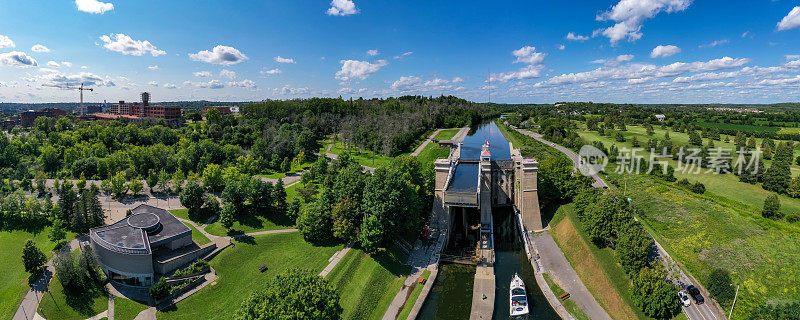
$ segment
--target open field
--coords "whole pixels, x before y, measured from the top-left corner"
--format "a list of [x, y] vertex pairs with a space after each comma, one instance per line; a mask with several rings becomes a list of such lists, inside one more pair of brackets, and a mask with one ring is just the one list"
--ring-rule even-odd
[[694, 122], [694, 124], [700, 127], [709, 128], [716, 127], [720, 129], [731, 130], [737, 130], [745, 132], [778, 132], [781, 128], [773, 126], [759, 125], [735, 124], [729, 123], [711, 122], [707, 122], [704, 121], [700, 122]]
[[754, 307], [765, 302], [777, 303], [800, 299], [800, 255], [796, 252], [800, 244], [800, 228], [765, 219], [754, 213], [731, 206], [714, 196], [696, 195], [670, 184], [654, 180], [648, 176], [627, 175], [618, 177], [621, 183], [627, 183], [628, 193], [636, 207], [642, 210], [641, 220], [672, 257], [676, 259], [699, 281], [706, 283], [706, 277], [713, 268], [722, 268], [730, 271], [734, 283], [742, 285], [732, 318], [744, 319]]
[[336, 287], [341, 296], [341, 304], [344, 310], [342, 319], [381, 319], [392, 300], [400, 289], [410, 271], [410, 267], [404, 264], [405, 257], [396, 250], [388, 250], [372, 255], [368, 255], [359, 249], [352, 249], [347, 255], [331, 272], [326, 279]]
[[71, 296], [65, 295], [60, 282], [57, 278], [53, 278], [49, 285], [49, 293], [43, 294], [39, 308], [38, 313], [47, 319], [72, 320], [82, 320], [96, 315], [108, 309], [108, 293], [96, 291], [90, 294]]
[[[751, 184], [740, 182], [734, 174], [719, 174], [709, 173], [703, 168], [700, 173], [684, 172], [676, 170], [675, 177], [679, 179], [686, 178], [693, 183], [698, 181], [706, 185], [706, 192], [726, 199], [733, 204], [754, 212], [760, 212], [765, 198], [773, 192], [765, 190], [758, 184]], [[628, 131], [622, 133], [626, 138], [626, 142], [616, 142], [612, 138], [600, 135], [593, 131], [579, 131], [580, 136], [588, 143], [592, 141], [602, 141], [607, 148], [614, 144], [620, 148], [624, 147], [632, 148], [630, 140], [635, 135], [641, 144], [645, 145], [650, 136], [646, 136], [646, 131], [643, 127], [633, 126], [628, 126]], [[787, 214], [794, 212], [800, 212], [800, 200], [783, 195], [779, 195], [781, 203], [781, 211]], [[681, 145], [688, 145], [688, 135], [684, 133], [669, 132], [672, 142]], [[732, 142], [714, 141], [715, 147], [731, 148], [735, 147]], [[663, 139], [664, 130], [659, 127], [655, 127], [654, 138]], [[794, 151], [794, 157], [800, 155], [800, 143]], [[668, 160], [671, 166], [677, 169], [677, 160]], [[639, 153], [646, 159], [650, 158], [650, 152]], [[769, 167], [770, 161], [765, 159], [765, 168]], [[800, 171], [792, 170], [792, 175], [797, 175]], [[760, 139], [756, 140], [760, 144]]]
[[[254, 232], [292, 228], [295, 224], [295, 221], [283, 215], [279, 216], [276, 215], [267, 217], [257, 216], [250, 216], [240, 220], [236, 220], [231, 228], [231, 233], [250, 233]], [[221, 236], [226, 236], [228, 233], [218, 220], [206, 226], [205, 231], [212, 235]], [[285, 188], [287, 196], [287, 203], [292, 201], [298, 194], [296, 188], [302, 185], [301, 181]]]
[[[3, 244], [4, 249], [0, 251], [0, 270], [4, 270], [0, 275], [0, 319], [11, 319], [15, 313], [26, 292], [29, 290], [28, 281], [29, 274], [25, 272], [21, 257], [22, 252], [25, 242], [29, 239], [33, 239], [36, 244], [48, 257], [52, 257], [52, 250], [56, 244], [49, 241], [50, 228], [43, 228], [35, 234], [21, 230], [7, 231], [0, 231], [0, 240]], [[68, 240], [75, 236], [68, 233]]]
[[142, 311], [149, 307], [139, 303], [125, 298], [115, 297], [114, 304], [114, 320], [132, 320]]
[[613, 319], [647, 319], [633, 304], [631, 297], [632, 283], [621, 267], [616, 261], [615, 253], [609, 248], [600, 249], [590, 242], [587, 236], [577, 222], [573, 204], [559, 206], [550, 225], [551, 229], [549, 232], [559, 246], [569, 262], [581, 279], [583, 283], [599, 303]]
[[[574, 301], [570, 299], [565, 299], [567, 300], [562, 300], [562, 304], [569, 313], [574, 317], [579, 320], [591, 320], [583, 311]], [[557, 284], [555, 284], [547, 273], [542, 273], [543, 276], [548, 285], [551, 289], [556, 297], [559, 297], [566, 292]]]
[[387, 165], [391, 161], [392, 157], [385, 156], [385, 155], [366, 150], [353, 146], [348, 147], [342, 142], [337, 140], [333, 145], [330, 152], [334, 154], [339, 155], [349, 152], [351, 158], [362, 165], [375, 168]]
[[[274, 234], [240, 238], [234, 241], [235, 246], [224, 250], [209, 263], [219, 276], [218, 280], [176, 305], [158, 313], [158, 319], [230, 319], [240, 305], [250, 293], [262, 287], [265, 282], [281, 272], [291, 268], [302, 268], [311, 270], [316, 273], [322, 270], [328, 263], [328, 259], [337, 251], [341, 249], [342, 245], [330, 246], [316, 246], [306, 243], [300, 233], [290, 233]], [[262, 264], [267, 264], [268, 270], [262, 273], [257, 269]]]

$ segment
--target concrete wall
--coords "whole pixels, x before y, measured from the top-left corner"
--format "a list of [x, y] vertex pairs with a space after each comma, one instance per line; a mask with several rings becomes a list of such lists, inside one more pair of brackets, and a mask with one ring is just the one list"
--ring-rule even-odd
[[178, 249], [186, 246], [191, 244], [192, 242], [191, 233], [188, 233], [176, 238], [164, 246], [172, 250]]
[[538, 196], [538, 184], [537, 180], [538, 170], [538, 162], [532, 159], [523, 159], [518, 167], [520, 177], [519, 181], [520, 187], [517, 198], [518, 199], [517, 206], [522, 215], [523, 223], [528, 230], [533, 231], [543, 230], [543, 223], [540, 212]]
[[152, 275], [153, 271], [152, 254], [131, 254], [121, 253], [107, 249], [101, 245], [96, 244], [93, 240], [90, 241], [93, 252], [97, 255], [100, 263], [105, 266], [129, 275]]
[[165, 261], [155, 262], [153, 264], [156, 272], [162, 274], [167, 274], [177, 269], [193, 262], [207, 254], [215, 249], [216, 249], [216, 243], [211, 242], [195, 250], [179, 256], [170, 259]]

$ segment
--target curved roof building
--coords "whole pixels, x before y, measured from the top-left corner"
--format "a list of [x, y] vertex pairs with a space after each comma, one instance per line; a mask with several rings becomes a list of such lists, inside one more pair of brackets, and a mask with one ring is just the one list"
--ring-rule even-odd
[[132, 215], [114, 224], [91, 229], [89, 233], [93, 250], [97, 255], [101, 266], [111, 280], [127, 285], [144, 287], [149, 286], [153, 283], [157, 272], [164, 273], [172, 271], [157, 267], [158, 256], [169, 256], [183, 248], [194, 244], [191, 237], [191, 229], [166, 210], [146, 205], [141, 205], [132, 210]]

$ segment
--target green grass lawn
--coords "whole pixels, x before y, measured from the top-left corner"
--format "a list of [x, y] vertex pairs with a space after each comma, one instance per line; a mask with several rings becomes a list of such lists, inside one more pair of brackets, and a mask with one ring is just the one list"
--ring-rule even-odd
[[148, 306], [125, 298], [115, 297], [114, 304], [114, 320], [132, 320], [142, 311], [148, 308]]
[[209, 239], [192, 225], [190, 223], [184, 222], [184, 224], [192, 230], [192, 240], [196, 243], [201, 246], [205, 244], [210, 242], [210, 239]]
[[275, 172], [260, 174], [257, 176], [263, 177], [269, 179], [281, 179], [287, 176], [287, 175], [297, 173], [302, 171], [310, 167], [312, 167], [311, 166], [313, 162], [309, 162], [307, 161], [302, 164], [299, 168], [292, 168], [294, 169], [288, 172]]
[[[418, 282], [417, 283], [406, 301], [402, 310], [397, 318], [399, 320], [403, 320], [407, 319], [416, 302], [419, 297], [424, 286], [425, 285]], [[425, 270], [420, 278], [429, 279], [431, 273], [429, 270]]]
[[[287, 217], [283, 216], [268, 217], [254, 216], [249, 216], [236, 221], [231, 228], [231, 234], [244, 233], [249, 233], [261, 231], [275, 230], [293, 228], [295, 223]], [[213, 235], [220, 236], [224, 236], [228, 234], [227, 230], [223, 227], [219, 221], [216, 221], [205, 228], [205, 231]]]
[[[246, 237], [235, 241], [235, 246], [222, 251], [210, 263], [219, 276], [218, 280], [170, 308], [158, 313], [157, 318], [161, 320], [176, 319], [230, 319], [243, 302], [252, 292], [261, 288], [270, 279], [289, 268], [306, 268], [318, 274], [328, 263], [328, 259], [343, 246], [315, 246], [305, 242], [299, 232]], [[262, 273], [257, 268], [265, 263], [269, 269]]]
[[[562, 304], [569, 313], [574, 317], [579, 320], [591, 320], [576, 303], [571, 299], [565, 299], [567, 300], [562, 300]], [[542, 273], [543, 276], [548, 285], [551, 289], [556, 297], [559, 297], [566, 292], [557, 284], [555, 284], [547, 273]]]
[[648, 176], [627, 175], [618, 178], [628, 184], [627, 190], [634, 203], [643, 212], [640, 219], [673, 258], [677, 259], [696, 279], [706, 284], [706, 277], [713, 268], [722, 268], [730, 271], [734, 283], [742, 285], [732, 318], [744, 319], [757, 305], [765, 303], [778, 303], [800, 299], [800, 255], [797, 250], [800, 245], [800, 228], [765, 219], [754, 213], [731, 206], [713, 196], [699, 196], [669, 184], [657, 181]]
[[372, 255], [368, 255], [359, 249], [353, 248], [339, 263], [326, 278], [336, 287], [341, 296], [341, 304], [344, 310], [342, 319], [381, 319], [392, 300], [398, 292], [410, 271], [410, 267], [404, 264], [406, 257], [395, 250], [388, 250]]
[[[693, 183], [699, 181], [705, 185], [707, 192], [725, 198], [733, 204], [755, 212], [760, 212], [765, 198], [773, 192], [762, 189], [760, 184], [751, 184], [740, 182], [734, 174], [720, 174], [708, 173], [702, 168], [701, 173], [683, 172], [676, 170], [675, 175], [678, 179], [687, 178]], [[580, 136], [587, 142], [596, 141], [602, 141], [607, 148], [614, 144], [620, 147], [632, 148], [630, 139], [636, 135], [640, 143], [644, 146], [649, 138], [644, 128], [636, 126], [628, 126], [628, 131], [623, 133], [627, 141], [622, 143], [614, 141], [609, 137], [603, 136], [593, 131], [579, 131]], [[794, 212], [800, 212], [800, 199], [792, 198], [785, 195], [779, 195], [781, 203], [781, 211], [786, 214]], [[673, 142], [682, 145], [688, 145], [688, 134], [682, 133], [670, 132], [670, 137]], [[714, 141], [716, 147], [733, 148], [734, 144], [720, 141]], [[654, 138], [663, 139], [664, 130], [659, 127], [655, 127]], [[670, 165], [677, 169], [677, 161], [669, 160]], [[650, 156], [649, 151], [641, 154], [647, 160]], [[765, 168], [769, 168], [770, 160], [765, 160]], [[800, 152], [797, 148], [794, 151], [796, 157]], [[792, 169], [792, 175], [800, 173]], [[758, 143], [762, 142], [757, 138]]]
[[61, 285], [57, 278], [53, 278], [49, 285], [49, 293], [45, 293], [42, 297], [38, 313], [47, 319], [72, 320], [82, 320], [96, 315], [108, 309], [108, 294], [104, 292], [94, 292], [89, 294], [77, 295], [65, 295]]
[[[48, 259], [52, 256], [52, 250], [56, 244], [49, 241], [50, 228], [44, 228], [37, 232], [35, 237], [33, 233], [20, 230], [8, 231], [0, 231], [0, 241], [3, 245], [3, 250], [0, 250], [0, 289], [0, 319], [11, 319], [16, 312], [20, 302], [29, 289], [28, 282], [29, 273], [25, 272], [21, 257], [23, 248], [25, 243], [28, 239], [33, 239], [37, 246], [47, 255]], [[70, 239], [75, 235], [70, 233], [67, 238]]]

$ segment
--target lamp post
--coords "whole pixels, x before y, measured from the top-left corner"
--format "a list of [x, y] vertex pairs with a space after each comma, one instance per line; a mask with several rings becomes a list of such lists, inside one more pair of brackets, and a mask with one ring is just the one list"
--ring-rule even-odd
[[[734, 299], [729, 316], [728, 318], [730, 319], [731, 318], [733, 309], [735, 305], [736, 299], [738, 295], [739, 287], [738, 283], [736, 286], [738, 286], [737, 287]], [[733, 286], [733, 284], [730, 284], [730, 286]]]

